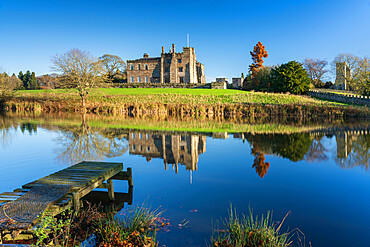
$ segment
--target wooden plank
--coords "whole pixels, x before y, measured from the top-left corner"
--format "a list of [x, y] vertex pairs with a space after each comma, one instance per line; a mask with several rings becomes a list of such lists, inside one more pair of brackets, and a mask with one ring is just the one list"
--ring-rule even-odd
[[20, 196], [26, 193], [18, 192], [5, 192], [1, 194], [0, 193], [0, 197], [3, 196]]
[[24, 192], [25, 193], [29, 191], [28, 189], [27, 189], [18, 188], [13, 191], [15, 192]]
[[76, 182], [78, 183], [83, 182], [87, 182], [93, 179], [84, 178], [86, 179], [84, 179], [63, 177], [50, 177], [52, 178], [48, 177], [46, 177], [37, 181], [41, 182], [39, 183], [48, 182], [58, 181], [60, 182], [64, 181], [71, 182]]
[[97, 175], [95, 174], [99, 174], [101, 173], [96, 173], [90, 172], [92, 173], [56, 173], [49, 176], [47, 177], [64, 177], [62, 176], [75, 177], [77, 178], [82, 177], [93, 177]]
[[90, 170], [86, 169], [66, 169], [55, 173], [53, 174], [72, 174], [76, 173], [77, 174], [94, 173], [105, 172], [103, 171], [107, 169], [101, 169], [97, 170], [91, 169]]
[[14, 201], [15, 200], [19, 198], [19, 196], [0, 196], [0, 200]]

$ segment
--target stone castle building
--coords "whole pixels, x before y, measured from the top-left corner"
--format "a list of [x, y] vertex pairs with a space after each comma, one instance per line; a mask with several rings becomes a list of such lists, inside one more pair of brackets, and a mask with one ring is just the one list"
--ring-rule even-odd
[[180, 83], [191, 84], [205, 83], [204, 65], [196, 60], [195, 49], [191, 47], [183, 47], [183, 52], [179, 53], [176, 53], [174, 43], [168, 54], [164, 52], [164, 46], [162, 49], [161, 57], [150, 57], [146, 52], [143, 57], [143, 58], [127, 61], [127, 79], [129, 83], [171, 83], [176, 84]]
[[336, 63], [336, 72], [335, 89], [342, 90], [347, 90], [349, 89], [348, 84], [348, 82], [351, 78], [351, 71], [347, 65], [347, 63], [345, 62], [340, 62]]

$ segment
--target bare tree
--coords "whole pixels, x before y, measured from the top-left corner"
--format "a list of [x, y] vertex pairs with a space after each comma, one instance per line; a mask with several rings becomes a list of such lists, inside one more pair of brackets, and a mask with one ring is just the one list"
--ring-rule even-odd
[[318, 59], [307, 58], [303, 60], [303, 65], [305, 69], [308, 73], [311, 80], [315, 87], [323, 87], [324, 85], [325, 84], [321, 81], [323, 80], [325, 75], [328, 71], [328, 70], [324, 68], [326, 67], [328, 63], [326, 60]]
[[14, 89], [20, 86], [21, 82], [14, 74], [12, 76], [8, 76], [6, 73], [2, 73], [1, 75], [0, 73], [0, 106], [4, 104], [6, 101], [13, 97], [14, 93]]
[[85, 112], [85, 102], [87, 97], [93, 88], [100, 82], [104, 80], [103, 75], [104, 70], [100, 61], [94, 57], [87, 51], [82, 51], [78, 49], [72, 49], [61, 55], [56, 55], [51, 59], [52, 65], [51, 68], [55, 71], [60, 72], [68, 79], [63, 81], [67, 87], [76, 88], [81, 98], [82, 108]]
[[358, 66], [358, 73], [356, 77], [354, 78], [353, 78], [355, 82], [358, 87], [358, 92], [364, 95], [370, 96], [370, 57], [363, 57], [365, 58], [360, 59]]
[[336, 67], [337, 63], [342, 62], [346, 62], [346, 63], [348, 67], [351, 71], [351, 79], [349, 79], [347, 78], [349, 86], [353, 89], [355, 87], [354, 83], [353, 78], [356, 78], [359, 72], [359, 61], [362, 59], [352, 54], [346, 53], [341, 53], [343, 54], [338, 54], [331, 63], [331, 71], [334, 76], [336, 76]]
[[121, 73], [122, 72], [124, 72], [126, 68], [126, 64], [122, 59], [121, 57], [115, 55], [105, 54], [103, 56], [99, 57], [99, 59], [102, 63], [105, 70], [106, 70], [107, 76], [109, 80], [113, 80], [114, 76]]
[[58, 87], [58, 85], [59, 79], [57, 74], [53, 74], [49, 75], [48, 74], [44, 75], [37, 77], [38, 85], [43, 89], [53, 89]]

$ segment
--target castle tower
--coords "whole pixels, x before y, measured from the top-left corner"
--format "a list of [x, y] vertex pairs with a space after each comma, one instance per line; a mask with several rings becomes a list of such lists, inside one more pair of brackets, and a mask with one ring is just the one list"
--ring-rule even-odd
[[348, 90], [348, 82], [351, 78], [351, 71], [347, 65], [347, 63], [345, 62], [340, 62], [336, 63], [336, 73], [335, 88], [339, 90]]

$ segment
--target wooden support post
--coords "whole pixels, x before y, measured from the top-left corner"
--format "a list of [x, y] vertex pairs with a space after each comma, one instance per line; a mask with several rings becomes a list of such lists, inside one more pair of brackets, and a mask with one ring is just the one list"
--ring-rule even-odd
[[108, 194], [110, 201], [114, 201], [115, 200], [114, 193], [113, 181], [112, 179], [108, 179], [107, 181], [108, 189]]
[[73, 193], [73, 207], [76, 212], [78, 212], [80, 208], [80, 199], [77, 193]]
[[133, 186], [129, 186], [129, 190], [128, 194], [129, 196], [128, 205], [132, 205], [133, 197]]
[[129, 187], [133, 187], [132, 171], [132, 168], [127, 168], [128, 180]]

